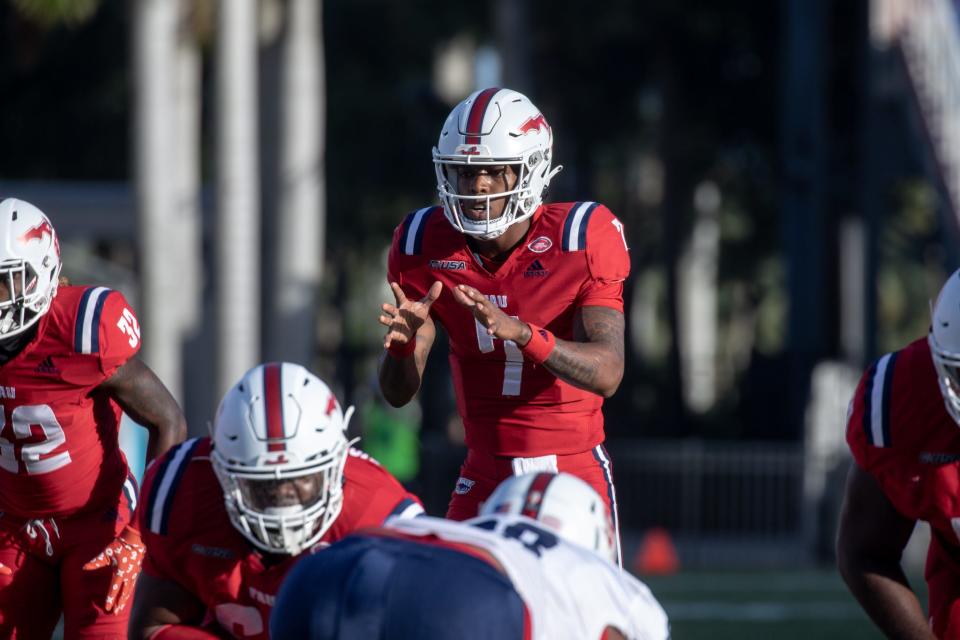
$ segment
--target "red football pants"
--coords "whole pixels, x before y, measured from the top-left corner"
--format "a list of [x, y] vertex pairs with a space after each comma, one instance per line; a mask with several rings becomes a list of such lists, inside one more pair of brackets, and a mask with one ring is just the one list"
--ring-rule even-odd
[[62, 611], [65, 624], [65, 638], [126, 638], [131, 603], [118, 615], [102, 610], [112, 574], [110, 566], [95, 570], [83, 570], [83, 565], [100, 553], [131, 520], [135, 506], [134, 485], [130, 479], [115, 505], [64, 518], [27, 521], [4, 514], [0, 518], [0, 561], [12, 571], [12, 575], [0, 575], [0, 638], [50, 639]]
[[[460, 471], [460, 477], [452, 493], [446, 516], [448, 519], [461, 521], [477, 516], [481, 505], [504, 479], [514, 475], [514, 458], [484, 454], [470, 449]], [[556, 456], [557, 471], [571, 474], [585, 481], [603, 498], [610, 511], [616, 535], [616, 550], [618, 561], [622, 566], [618, 515], [611, 460], [606, 450], [601, 444], [583, 453]]]

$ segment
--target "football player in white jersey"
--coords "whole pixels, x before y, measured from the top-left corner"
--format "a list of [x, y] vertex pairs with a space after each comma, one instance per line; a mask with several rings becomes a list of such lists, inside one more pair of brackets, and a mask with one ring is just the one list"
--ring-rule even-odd
[[667, 616], [647, 587], [615, 565], [615, 537], [609, 513], [602, 498], [586, 483], [570, 474], [541, 472], [512, 477], [502, 482], [475, 518], [460, 523], [426, 516], [405, 521], [391, 520], [385, 527], [356, 534], [305, 560], [289, 575], [278, 596], [271, 620], [271, 636], [319, 639], [383, 638], [393, 640], [420, 638], [471, 640], [488, 639], [616, 639], [659, 640], [670, 637]]

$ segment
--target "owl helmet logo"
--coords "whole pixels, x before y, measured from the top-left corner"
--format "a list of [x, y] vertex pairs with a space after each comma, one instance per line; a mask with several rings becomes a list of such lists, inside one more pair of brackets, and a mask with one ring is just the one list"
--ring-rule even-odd
[[51, 238], [54, 251], [58, 257], [61, 255], [59, 240], [51, 224], [48, 220], [43, 220], [42, 222], [24, 232], [18, 239], [22, 244], [26, 244], [32, 241], [37, 240], [42, 241], [47, 236]]
[[519, 126], [515, 135], [524, 135], [533, 132], [544, 130], [549, 133], [551, 130], [546, 120], [542, 114], [538, 113], [537, 115], [529, 118]]

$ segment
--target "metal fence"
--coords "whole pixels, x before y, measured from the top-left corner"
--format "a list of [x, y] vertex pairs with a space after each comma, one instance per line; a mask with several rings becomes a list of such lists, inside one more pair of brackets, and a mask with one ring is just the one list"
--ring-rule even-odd
[[[676, 546], [683, 566], [689, 567], [787, 567], [829, 562], [842, 485], [848, 459], [839, 454], [827, 461], [811, 459], [799, 442], [725, 442], [692, 440], [636, 440], [607, 442], [613, 462], [625, 557], [628, 564], [641, 546], [645, 533], [654, 528], [666, 529]], [[464, 451], [438, 440], [425, 441], [419, 489], [431, 513], [442, 515]], [[807, 489], [812, 484], [824, 489], [812, 497]], [[824, 476], [811, 483], [812, 472]]]
[[[644, 532], [659, 526], [671, 534], [684, 566], [712, 567], [727, 566], [747, 567], [796, 566], [830, 560], [836, 511], [839, 507], [838, 479], [847, 465], [843, 457], [827, 463], [811, 460], [800, 443], [754, 442], [724, 442], [697, 440], [615, 442], [608, 445], [613, 457], [626, 556], [641, 543]], [[827, 474], [834, 477], [810, 484], [810, 473]], [[825, 488], [821, 494], [811, 496], [807, 488], [812, 484]]]

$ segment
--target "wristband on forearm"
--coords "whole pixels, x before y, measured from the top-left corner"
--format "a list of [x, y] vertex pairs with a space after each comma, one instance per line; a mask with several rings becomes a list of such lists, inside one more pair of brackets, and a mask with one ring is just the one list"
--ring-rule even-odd
[[398, 344], [393, 341], [387, 351], [394, 359], [405, 359], [411, 356], [415, 352], [416, 346], [416, 336], [412, 336], [406, 343]]
[[526, 359], [538, 364], [545, 362], [556, 346], [556, 340], [554, 335], [549, 331], [531, 323], [527, 323], [531, 330], [531, 337], [527, 344], [520, 349]]

